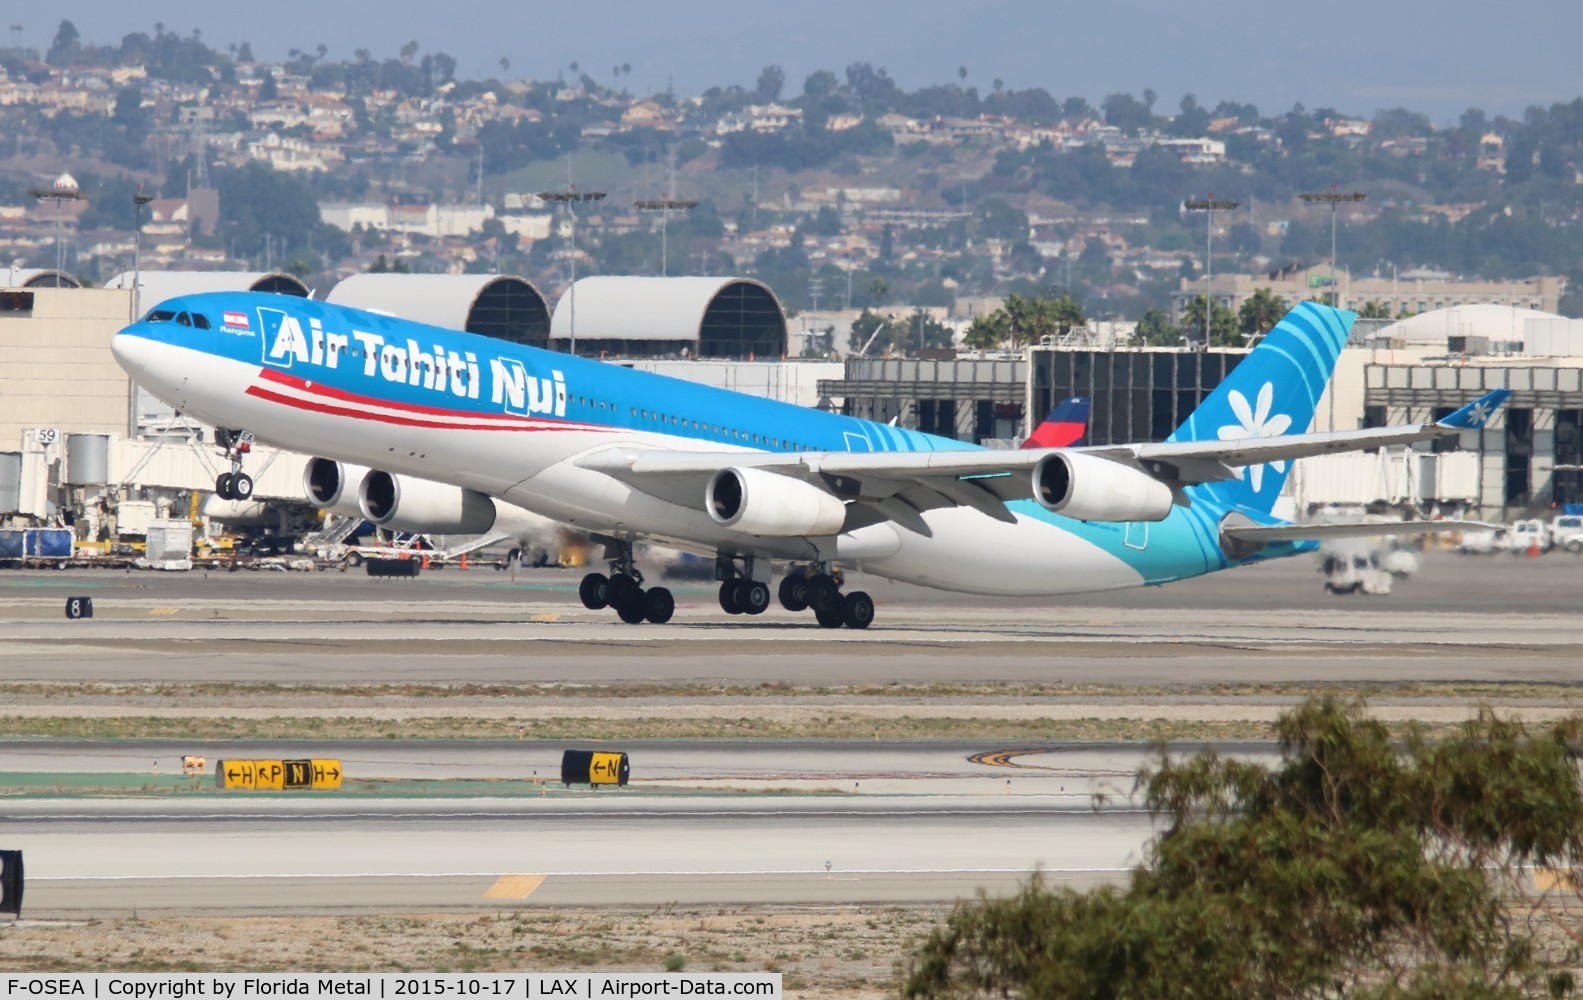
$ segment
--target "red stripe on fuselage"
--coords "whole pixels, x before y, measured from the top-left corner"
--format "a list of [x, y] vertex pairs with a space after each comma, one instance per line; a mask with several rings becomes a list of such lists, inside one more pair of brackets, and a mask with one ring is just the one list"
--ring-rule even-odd
[[530, 423], [523, 421], [505, 424], [494, 423], [466, 424], [397, 416], [370, 412], [288, 396], [265, 387], [255, 385], [248, 388], [246, 394], [254, 397], [308, 411], [404, 426], [450, 430], [475, 430], [531, 432], [596, 429], [589, 426], [550, 422]]
[[[447, 417], [460, 420], [499, 422], [501, 426], [487, 428], [506, 430], [531, 429], [565, 429], [604, 430], [602, 426], [562, 420], [554, 421], [542, 418], [537, 419], [511, 414], [491, 414], [424, 406], [399, 402], [348, 392], [324, 384], [309, 381], [279, 370], [266, 368], [260, 370], [260, 377], [264, 380], [337, 401], [369, 407], [377, 407], [432, 417]], [[435, 423], [416, 426], [452, 426]], [[540, 424], [553, 425], [548, 428], [542, 428]], [[400, 422], [395, 417], [389, 422]]]

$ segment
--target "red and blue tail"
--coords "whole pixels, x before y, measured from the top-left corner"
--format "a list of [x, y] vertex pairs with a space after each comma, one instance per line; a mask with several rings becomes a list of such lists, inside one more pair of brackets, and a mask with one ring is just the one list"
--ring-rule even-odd
[[1044, 420], [1020, 447], [1026, 449], [1035, 448], [1078, 447], [1085, 444], [1091, 401], [1088, 397], [1072, 397], [1059, 402]]

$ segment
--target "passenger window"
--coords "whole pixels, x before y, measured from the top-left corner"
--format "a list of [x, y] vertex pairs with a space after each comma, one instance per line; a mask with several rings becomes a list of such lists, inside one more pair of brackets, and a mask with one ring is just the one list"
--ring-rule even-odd
[[176, 321], [178, 324], [189, 328], [192, 324], [189, 314], [185, 312], [183, 312], [176, 316]]
[[198, 329], [207, 330], [211, 329], [210, 321], [204, 315], [194, 313], [192, 317], [193, 326]]

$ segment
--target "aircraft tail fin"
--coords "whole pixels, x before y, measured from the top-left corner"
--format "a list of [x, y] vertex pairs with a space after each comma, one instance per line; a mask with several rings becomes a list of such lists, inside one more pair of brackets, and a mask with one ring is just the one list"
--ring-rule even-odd
[[1086, 444], [1087, 427], [1091, 405], [1091, 398], [1078, 396], [1068, 398], [1059, 402], [1021, 445], [1023, 449], [1037, 448], [1078, 447]]
[[[1266, 438], [1307, 432], [1357, 314], [1307, 301], [1294, 307], [1167, 439], [1172, 442]], [[1218, 502], [1266, 513], [1271, 511], [1290, 471], [1290, 461], [1274, 461], [1239, 469], [1240, 478], [1197, 487]]]

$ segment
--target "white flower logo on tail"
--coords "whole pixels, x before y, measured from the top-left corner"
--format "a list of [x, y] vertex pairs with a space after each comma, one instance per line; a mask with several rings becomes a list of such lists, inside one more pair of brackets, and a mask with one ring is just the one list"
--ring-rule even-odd
[[[1259, 390], [1256, 409], [1251, 407], [1240, 391], [1232, 390], [1228, 396], [1229, 404], [1239, 424], [1219, 427], [1218, 434], [1220, 440], [1227, 441], [1276, 437], [1286, 433], [1291, 424], [1291, 417], [1283, 414], [1270, 415], [1273, 399], [1273, 384], [1267, 380]], [[1284, 472], [1287, 464], [1285, 460], [1247, 466], [1247, 476], [1255, 493], [1261, 492], [1264, 466], [1268, 464], [1277, 472]]]

